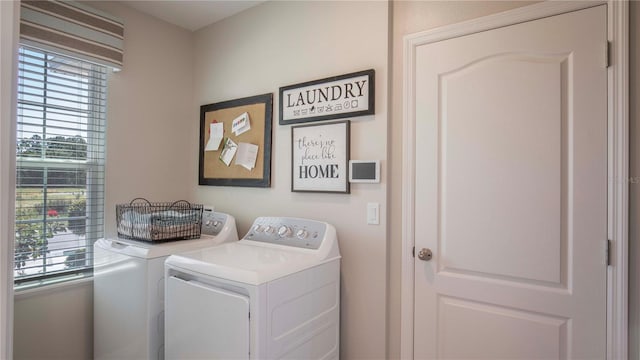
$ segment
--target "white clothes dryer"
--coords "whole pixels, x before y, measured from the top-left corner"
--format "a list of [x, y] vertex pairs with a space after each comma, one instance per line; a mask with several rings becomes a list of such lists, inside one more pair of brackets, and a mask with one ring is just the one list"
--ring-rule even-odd
[[165, 263], [166, 274], [165, 357], [170, 359], [339, 359], [340, 255], [335, 228], [328, 223], [296, 218], [261, 217], [255, 220], [250, 231], [240, 241], [170, 256]]
[[119, 238], [113, 239], [100, 239], [94, 245], [94, 359], [164, 359], [164, 262], [169, 255], [239, 240], [234, 216], [205, 209], [202, 219], [202, 236], [197, 239], [153, 243]]

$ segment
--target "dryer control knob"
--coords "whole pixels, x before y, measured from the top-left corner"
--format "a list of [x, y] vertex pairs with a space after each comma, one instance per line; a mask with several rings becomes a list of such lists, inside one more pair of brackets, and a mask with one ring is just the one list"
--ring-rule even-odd
[[273, 234], [275, 230], [274, 226], [268, 225], [264, 228], [264, 232], [269, 234]]
[[279, 227], [278, 231], [278, 235], [281, 237], [290, 237], [292, 233], [292, 231], [288, 226], [284, 225], [283, 225]]
[[296, 236], [298, 239], [303, 240], [308, 237], [308, 233], [305, 229], [301, 229], [297, 231]]
[[254, 231], [257, 232], [262, 232], [263, 230], [262, 226], [260, 225], [255, 225], [253, 228]]

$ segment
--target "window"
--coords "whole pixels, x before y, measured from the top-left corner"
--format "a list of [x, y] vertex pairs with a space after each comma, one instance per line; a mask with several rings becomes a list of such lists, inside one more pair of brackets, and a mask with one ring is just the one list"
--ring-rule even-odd
[[93, 260], [92, 251], [93, 242], [103, 235], [106, 78], [106, 67], [23, 45], [19, 51], [17, 129], [16, 221], [14, 274], [16, 287], [35, 286], [57, 280], [76, 278], [91, 273]]

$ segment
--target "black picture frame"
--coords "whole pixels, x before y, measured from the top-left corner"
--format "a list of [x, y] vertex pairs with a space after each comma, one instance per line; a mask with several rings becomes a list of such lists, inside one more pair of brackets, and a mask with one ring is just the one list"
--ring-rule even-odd
[[[367, 70], [290, 85], [279, 88], [279, 124], [284, 125], [355, 117], [375, 114], [375, 70], [369, 69]], [[339, 90], [345, 93], [345, 98], [334, 101], [322, 103], [322, 94], [327, 101], [333, 86], [337, 87], [339, 83], [344, 83], [346, 88]], [[343, 81], [363, 77], [367, 79], [366, 89], [347, 85]], [[299, 111], [308, 111], [303, 115], [296, 117], [290, 113], [297, 110], [291, 106], [294, 102]], [[295, 100], [296, 89], [301, 89], [298, 96], [305, 92], [306, 98]], [[307, 87], [314, 91], [313, 105], [310, 100], [310, 94], [304, 91]], [[354, 100], [358, 106], [355, 111], [348, 111], [344, 107], [352, 108]], [[366, 99], [356, 99], [361, 95], [364, 96], [366, 92]], [[349, 94], [356, 96], [349, 100]], [[325, 111], [330, 107], [332, 108], [332, 112]], [[333, 110], [341, 106], [341, 111]], [[291, 95], [295, 95], [293, 101]]]
[[[271, 181], [272, 114], [273, 108], [273, 93], [264, 94], [204, 105], [200, 107], [199, 169], [199, 185], [253, 187], [270, 187]], [[259, 147], [259, 151], [256, 161], [256, 169], [261, 169], [260, 173], [252, 174], [253, 178], [247, 178], [244, 172], [234, 169], [228, 171], [213, 160], [216, 154], [209, 156], [204, 152], [208, 135], [207, 126], [212, 122], [206, 118], [211, 114], [219, 114], [223, 117], [222, 122], [229, 123], [238, 115], [247, 111], [252, 112], [251, 120], [251, 130], [238, 136], [233, 136], [230, 126], [225, 129], [225, 136], [242, 142], [242, 136], [250, 134]], [[222, 175], [213, 177], [206, 175], [217, 171]], [[262, 107], [265, 111], [256, 111]]]
[[319, 123], [291, 126], [291, 192], [339, 193], [344, 194], [350, 194], [349, 170], [350, 150], [350, 120]]

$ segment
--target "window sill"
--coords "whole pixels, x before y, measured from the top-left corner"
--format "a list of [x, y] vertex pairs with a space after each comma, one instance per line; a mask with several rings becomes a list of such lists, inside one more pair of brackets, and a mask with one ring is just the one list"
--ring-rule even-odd
[[91, 285], [93, 282], [93, 277], [90, 273], [83, 276], [79, 276], [68, 279], [58, 279], [60, 280], [49, 279], [44, 281], [21, 285], [14, 288], [14, 299], [19, 300], [33, 296], [56, 292], [71, 288]]

